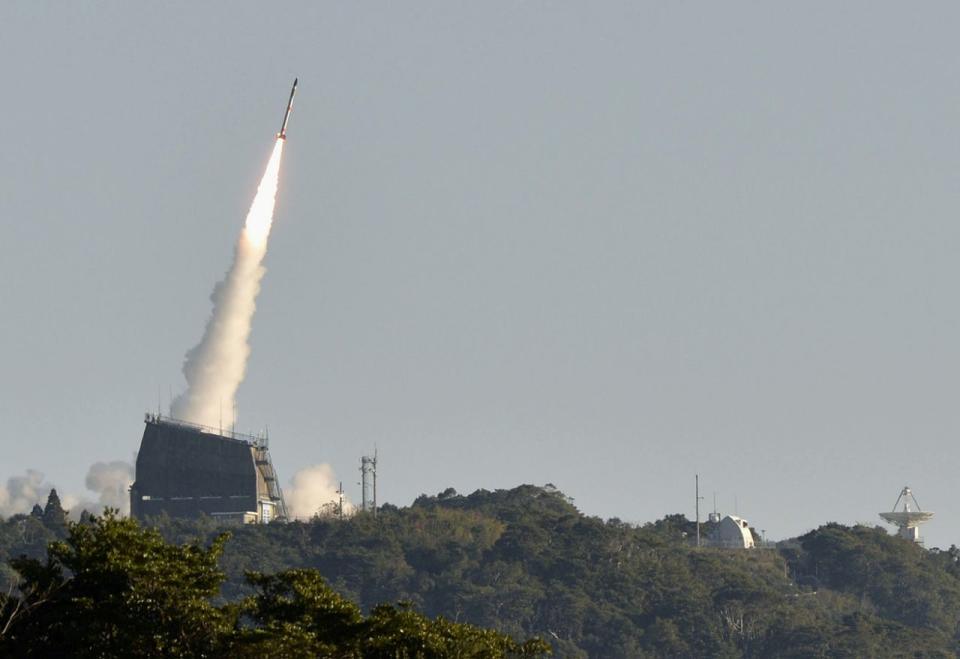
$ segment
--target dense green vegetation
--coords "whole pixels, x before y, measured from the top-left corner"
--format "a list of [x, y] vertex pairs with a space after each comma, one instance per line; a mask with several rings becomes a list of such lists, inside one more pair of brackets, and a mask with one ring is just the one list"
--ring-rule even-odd
[[155, 529], [144, 529], [131, 519], [119, 519], [111, 513], [64, 527], [65, 540], [50, 543], [46, 560], [23, 557], [10, 561], [19, 576], [17, 591], [0, 595], [0, 657], [312, 657], [412, 659], [532, 657], [545, 655], [549, 648], [539, 639], [518, 643], [503, 634], [441, 619], [430, 620], [407, 606], [378, 605], [365, 618], [358, 606], [333, 591], [315, 569], [290, 569], [271, 575], [248, 573], [245, 578], [252, 595], [220, 606], [213, 601], [225, 576], [217, 564], [229, 534], [218, 534], [208, 546], [168, 544]]
[[[360, 604], [345, 618], [372, 627], [385, 616], [384, 630], [403, 616], [413, 616], [442, 636], [439, 625], [467, 623], [515, 638], [543, 637], [558, 657], [956, 657], [960, 616], [960, 549], [927, 550], [875, 528], [829, 524], [775, 548], [740, 551], [691, 547], [692, 523], [676, 514], [642, 527], [584, 516], [556, 489], [524, 486], [507, 491], [479, 491], [464, 497], [450, 489], [434, 497], [422, 496], [406, 509], [386, 505], [376, 516], [362, 513], [347, 519], [319, 517], [309, 522], [235, 528], [221, 547], [218, 528], [209, 520], [153, 519], [154, 525], [169, 542], [215, 548], [226, 579], [211, 606], [221, 611], [243, 602], [255, 633], [243, 641], [275, 648], [291, 619], [300, 620], [300, 634], [338, 633], [338, 620], [301, 612], [285, 619], [276, 603], [299, 588], [325, 588], [326, 597]], [[39, 510], [40, 515], [14, 517], [0, 525], [0, 551], [43, 558], [45, 543], [65, 532]], [[300, 636], [292, 635], [289, 656], [296, 656]], [[376, 606], [383, 602], [409, 602], [409, 608]], [[361, 656], [381, 656], [364, 647]], [[0, 579], [14, 577], [7, 567]], [[455, 623], [429, 621], [440, 616]], [[210, 590], [198, 596], [208, 602]]]

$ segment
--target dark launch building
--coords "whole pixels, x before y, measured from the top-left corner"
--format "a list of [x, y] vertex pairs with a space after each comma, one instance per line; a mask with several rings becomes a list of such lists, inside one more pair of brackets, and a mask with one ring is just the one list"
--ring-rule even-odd
[[267, 436], [246, 435], [209, 428], [148, 413], [145, 419], [145, 427], [136, 463], [135, 483], [130, 488], [132, 517], [142, 519], [163, 513], [173, 517], [195, 517], [206, 514], [224, 523], [265, 523], [275, 519], [286, 519], [286, 511], [281, 488], [269, 455]]

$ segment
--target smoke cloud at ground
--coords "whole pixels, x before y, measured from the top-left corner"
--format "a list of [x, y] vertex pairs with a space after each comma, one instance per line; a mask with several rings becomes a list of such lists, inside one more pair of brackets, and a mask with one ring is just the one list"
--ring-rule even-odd
[[46, 482], [43, 474], [36, 470], [28, 469], [25, 474], [11, 477], [7, 481], [5, 487], [0, 488], [0, 515], [6, 517], [17, 514], [29, 513], [36, 503], [44, 504], [52, 486], [50, 483]]
[[61, 505], [69, 514], [72, 519], [77, 519], [83, 510], [99, 515], [107, 507], [118, 509], [124, 516], [129, 513], [129, 486], [133, 481], [134, 467], [125, 461], [95, 462], [89, 469], [85, 480], [86, 488], [98, 496], [95, 500], [90, 498], [88, 492], [80, 495], [59, 490], [53, 483], [46, 480], [44, 474], [38, 470], [28, 469], [24, 474], [9, 477], [4, 487], [0, 487], [0, 517], [8, 517], [19, 514], [29, 514], [35, 505], [45, 506], [51, 489], [58, 489]]
[[[330, 464], [317, 464], [299, 470], [293, 477], [289, 486], [284, 489], [284, 497], [289, 516], [295, 519], [309, 519], [318, 514], [326, 514], [333, 513], [340, 500], [338, 492], [339, 482]], [[344, 514], [353, 513], [354, 506], [344, 496]]]
[[130, 502], [129, 488], [134, 479], [134, 467], [125, 461], [95, 462], [89, 469], [85, 481], [86, 489], [99, 494], [95, 509], [89, 511], [99, 513], [106, 507], [117, 509], [124, 515], [129, 514]]

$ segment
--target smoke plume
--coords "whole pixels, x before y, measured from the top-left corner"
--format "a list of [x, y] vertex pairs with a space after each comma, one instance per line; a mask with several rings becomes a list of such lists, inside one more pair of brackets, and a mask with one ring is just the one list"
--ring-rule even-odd
[[[296, 519], [309, 519], [314, 516], [334, 513], [340, 501], [339, 484], [332, 468], [327, 464], [318, 464], [299, 470], [293, 477], [290, 485], [284, 489], [284, 497], [289, 517]], [[353, 513], [354, 506], [344, 497], [344, 514]]]
[[85, 481], [87, 489], [98, 494], [98, 500], [94, 509], [90, 509], [90, 512], [99, 513], [106, 507], [117, 509], [124, 515], [129, 515], [130, 499], [129, 488], [134, 480], [134, 467], [125, 461], [95, 462], [89, 469]]
[[13, 476], [8, 479], [5, 487], [0, 488], [0, 515], [7, 517], [17, 514], [29, 513], [35, 504], [44, 505], [50, 490], [53, 486], [45, 480], [44, 476], [41, 472], [30, 469], [23, 475]]
[[[123, 516], [129, 514], [129, 486], [133, 483], [134, 467], [125, 461], [96, 462], [89, 468], [85, 483], [88, 490], [97, 494], [97, 501], [91, 500], [88, 495], [79, 495], [58, 490], [62, 507], [70, 513], [70, 518], [77, 519], [83, 509], [98, 515], [102, 513], [105, 507], [117, 508]], [[34, 505], [45, 506], [50, 489], [57, 489], [54, 484], [46, 480], [44, 474], [36, 470], [28, 469], [24, 474], [10, 477], [4, 487], [0, 487], [0, 517], [30, 513]]]
[[170, 406], [173, 417], [211, 427], [227, 428], [233, 425], [236, 392], [245, 375], [246, 365], [250, 350], [248, 340], [261, 280], [265, 272], [262, 262], [265, 255], [273, 217], [284, 139], [278, 139], [258, 188], [235, 249], [233, 262], [222, 281], [217, 284], [211, 296], [213, 310], [200, 342], [186, 354], [183, 371], [188, 387]]

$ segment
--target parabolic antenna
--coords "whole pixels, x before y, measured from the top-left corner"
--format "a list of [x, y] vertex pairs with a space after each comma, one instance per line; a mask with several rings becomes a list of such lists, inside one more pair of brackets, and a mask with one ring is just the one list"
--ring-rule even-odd
[[[926, 522], [932, 518], [935, 513], [921, 510], [910, 488], [904, 486], [891, 512], [881, 512], [879, 517], [899, 528], [898, 535], [914, 542], [922, 542], [919, 535], [919, 525]], [[902, 509], [897, 509], [902, 503]]]

